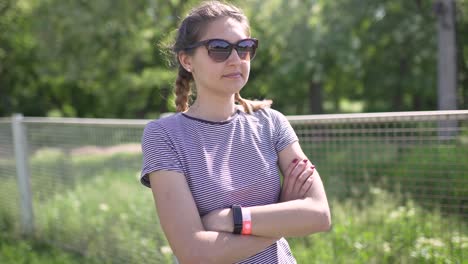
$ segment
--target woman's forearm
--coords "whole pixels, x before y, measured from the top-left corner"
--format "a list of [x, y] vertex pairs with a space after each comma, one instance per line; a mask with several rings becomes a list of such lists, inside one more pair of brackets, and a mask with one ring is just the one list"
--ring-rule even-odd
[[[281, 203], [259, 206], [250, 207], [252, 223], [252, 235], [264, 237], [288, 237], [303, 236], [314, 233], [327, 231], [330, 227], [330, 217], [328, 207], [309, 198], [305, 198]], [[230, 208], [215, 211], [206, 216], [204, 220], [206, 230], [226, 232], [232, 232], [233, 228], [232, 212]]]
[[279, 238], [253, 236], [236, 235], [224, 232], [205, 231], [201, 231], [194, 234], [194, 247], [191, 248], [190, 254], [183, 256], [178, 256], [180, 263], [233, 263], [243, 260], [260, 252], [276, 242]]
[[[266, 237], [285, 237], [304, 236], [314, 233], [328, 231], [331, 225], [330, 211], [321, 180], [317, 175], [307, 197], [290, 201], [280, 203], [250, 207], [252, 226], [252, 234], [257, 236]], [[232, 210], [229, 208], [213, 211], [201, 218], [206, 230], [228, 232], [232, 232], [233, 228]]]
[[297, 199], [280, 203], [261, 206], [251, 207], [252, 217], [252, 234], [262, 236], [274, 236], [272, 237], [282, 236], [286, 237], [305, 236], [313, 233], [329, 231], [331, 224], [331, 220], [330, 211], [323, 184], [317, 171], [315, 171], [312, 185], [303, 199]]
[[262, 206], [251, 207], [252, 221], [252, 234], [254, 235], [268, 237], [293, 237], [304, 236], [315, 233], [328, 231], [330, 227], [330, 218], [328, 208], [326, 208], [320, 203], [315, 202], [310, 198], [305, 198], [281, 203]]

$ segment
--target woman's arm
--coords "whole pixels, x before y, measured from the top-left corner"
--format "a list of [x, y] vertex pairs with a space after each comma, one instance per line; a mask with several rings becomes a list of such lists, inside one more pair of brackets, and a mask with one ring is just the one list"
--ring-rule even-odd
[[[331, 221], [330, 212], [323, 184], [317, 171], [311, 168], [312, 164], [309, 162], [302, 162], [308, 159], [296, 141], [279, 153], [279, 163], [281, 171], [285, 177], [282, 192], [289, 192], [291, 198], [300, 193], [304, 181], [309, 180], [313, 180], [309, 189], [305, 192], [305, 196], [301, 199], [295, 199], [280, 203], [261, 206], [250, 207], [252, 222], [252, 235], [264, 237], [303, 236], [318, 232], [328, 231], [331, 226]], [[203, 222], [207, 230], [211, 230], [227, 232], [232, 231], [233, 225], [231, 209], [227, 208], [213, 211], [203, 217]], [[296, 163], [293, 163], [294, 158], [300, 161]], [[313, 173], [311, 177], [309, 173]]]
[[233, 263], [247, 258], [257, 253], [276, 242], [279, 238], [270, 237], [244, 236], [205, 230], [201, 220], [191, 193], [184, 175], [171, 171], [158, 171], [150, 174], [149, 177], [158, 214], [162, 228], [172, 248], [180, 263]]

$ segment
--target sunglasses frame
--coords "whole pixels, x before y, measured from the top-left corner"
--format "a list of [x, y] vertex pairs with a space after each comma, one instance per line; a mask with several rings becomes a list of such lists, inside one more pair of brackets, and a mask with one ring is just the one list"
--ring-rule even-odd
[[[253, 56], [250, 57], [250, 62], [254, 58], [256, 54], [256, 50], [258, 47], [258, 39], [252, 38], [246, 38], [240, 40], [235, 43], [230, 43], [229, 41], [222, 39], [209, 39], [197, 42], [185, 48], [184, 50], [188, 50], [196, 48], [201, 46], [205, 46], [207, 50], [209, 56], [213, 61], [218, 62], [223, 62], [227, 60], [232, 53], [232, 51], [234, 48], [237, 52], [239, 57], [240, 57], [239, 52], [239, 48], [243, 48], [238, 46], [240, 43], [246, 41], [252, 41], [254, 42], [253, 51]], [[230, 45], [226, 48], [229, 49], [229, 53], [224, 60], [217, 60], [212, 57], [210, 47], [209, 49], [209, 44], [214, 41], [222, 41], [229, 44]], [[241, 58], [243, 60], [247, 60], [242, 58]]]

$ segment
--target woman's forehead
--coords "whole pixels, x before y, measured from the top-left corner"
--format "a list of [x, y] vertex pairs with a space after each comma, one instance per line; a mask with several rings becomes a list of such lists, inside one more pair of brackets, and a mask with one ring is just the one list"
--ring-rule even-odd
[[246, 23], [239, 22], [238, 20], [228, 17], [224, 17], [215, 20], [209, 23], [204, 31], [204, 33], [201, 39], [202, 40], [217, 38], [223, 39], [227, 40], [231, 42], [235, 42], [241, 39], [249, 37], [247, 36], [248, 29]]

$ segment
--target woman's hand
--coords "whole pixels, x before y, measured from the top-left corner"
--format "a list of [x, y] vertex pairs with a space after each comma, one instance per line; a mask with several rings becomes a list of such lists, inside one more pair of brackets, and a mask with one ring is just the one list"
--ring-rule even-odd
[[284, 202], [304, 198], [306, 194], [312, 185], [314, 178], [315, 166], [311, 164], [308, 160], [304, 160], [300, 161], [298, 159], [294, 159], [289, 166], [286, 171], [280, 197], [280, 202]]

